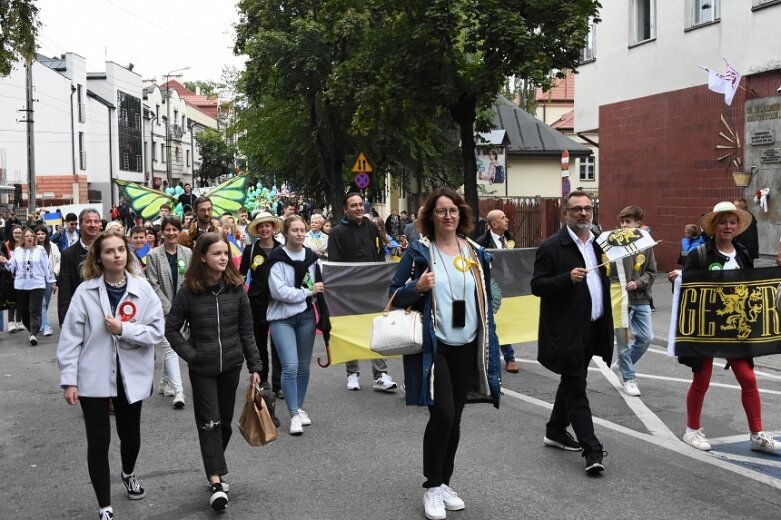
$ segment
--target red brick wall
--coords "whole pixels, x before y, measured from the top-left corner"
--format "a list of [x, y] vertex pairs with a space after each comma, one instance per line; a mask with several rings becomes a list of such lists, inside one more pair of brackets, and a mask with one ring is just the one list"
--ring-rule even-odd
[[[58, 203], [63, 204], [69, 204], [74, 203], [69, 199], [65, 199], [65, 195], [72, 195], [74, 178], [73, 174], [67, 174], [63, 175], [40, 175], [36, 176], [36, 193], [39, 195], [46, 192], [55, 193], [55, 200], [46, 199], [45, 204], [48, 206]], [[88, 200], [88, 184], [86, 175], [77, 175], [76, 177], [79, 184], [79, 191], [80, 203], [85, 204]], [[29, 184], [23, 184], [22, 189], [23, 193], [29, 193]]]
[[675, 268], [685, 224], [698, 222], [701, 215], [711, 210], [715, 203], [744, 196], [743, 189], [735, 186], [731, 167], [725, 162], [716, 159], [725, 153], [716, 149], [716, 144], [729, 144], [718, 134], [724, 129], [721, 119], [722, 114], [743, 144], [744, 132], [744, 103], [747, 98], [774, 96], [781, 82], [781, 70], [742, 79], [741, 85], [748, 90], [739, 90], [729, 109], [723, 102], [723, 95], [709, 91], [705, 85], [631, 100], [600, 107], [600, 145], [599, 168], [600, 222], [605, 230], [618, 222], [614, 217], [627, 204], [639, 205], [645, 211], [645, 224], [650, 226], [655, 239], [664, 241], [654, 250], [660, 271]]

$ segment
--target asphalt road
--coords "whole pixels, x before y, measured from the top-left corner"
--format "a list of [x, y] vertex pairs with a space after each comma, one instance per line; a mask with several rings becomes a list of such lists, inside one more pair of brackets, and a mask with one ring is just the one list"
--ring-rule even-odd
[[[469, 405], [465, 411], [456, 471], [451, 485], [467, 503], [465, 511], [448, 513], [449, 519], [679, 519], [781, 519], [781, 457], [750, 452], [738, 386], [731, 372], [716, 369], [703, 411], [703, 425], [715, 449], [706, 455], [679, 441], [685, 425], [684, 401], [691, 373], [654, 346], [638, 364], [638, 381], [643, 394], [639, 399], [623, 396], [614, 373], [593, 363], [588, 382], [596, 430], [608, 454], [603, 475], [587, 478], [580, 454], [543, 447], [542, 436], [558, 380], [535, 362], [536, 344], [516, 345], [521, 374], [505, 374], [502, 407], [498, 412], [489, 405]], [[386, 394], [371, 391], [369, 362], [362, 362], [361, 392], [346, 391], [343, 366], [322, 369], [314, 365], [306, 407], [314, 423], [299, 438], [288, 435], [285, 405], [279, 405], [283, 424], [279, 439], [266, 447], [251, 448], [236, 431], [227, 452], [231, 500], [227, 512], [219, 516], [210, 510], [191, 407], [173, 411], [169, 398], [155, 394], [145, 402], [142, 417], [142, 447], [136, 471], [148, 497], [130, 502], [121, 488], [118, 440], [115, 434], [111, 450], [115, 518], [120, 519], [210, 519], [218, 516], [240, 519], [423, 519], [421, 449], [427, 410], [404, 405], [401, 392]], [[86, 469], [86, 445], [80, 408], [66, 406], [59, 389], [55, 352], [58, 333], [30, 348], [25, 333], [0, 332], [0, 471], [6, 477], [0, 489], [0, 519], [96, 518], [97, 506]], [[781, 440], [781, 372], [758, 366], [765, 429]], [[399, 360], [389, 362], [392, 376], [399, 382], [404, 378]], [[315, 355], [323, 355], [324, 347], [318, 336]], [[654, 320], [666, 319], [657, 311]]]

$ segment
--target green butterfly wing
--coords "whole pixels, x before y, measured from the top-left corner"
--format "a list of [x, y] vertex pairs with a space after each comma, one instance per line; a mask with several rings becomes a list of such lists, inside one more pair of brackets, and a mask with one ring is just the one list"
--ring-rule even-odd
[[246, 198], [246, 186], [250, 175], [245, 173], [231, 178], [208, 191], [205, 195], [210, 198], [213, 208], [212, 215], [217, 218], [221, 217], [224, 213], [237, 214], [239, 208], [243, 206]]
[[118, 179], [114, 179], [114, 181], [127, 197], [133, 210], [144, 219], [151, 219], [157, 217], [161, 206], [167, 204], [174, 208], [178, 202], [175, 198], [168, 195], [160, 191], [135, 183]]

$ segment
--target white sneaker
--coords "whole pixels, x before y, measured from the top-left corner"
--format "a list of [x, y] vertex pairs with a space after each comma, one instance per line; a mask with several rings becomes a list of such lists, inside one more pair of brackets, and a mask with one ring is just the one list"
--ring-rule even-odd
[[43, 336], [51, 336], [53, 332], [51, 328], [46, 328], [42, 333]]
[[711, 450], [711, 445], [706, 439], [704, 431], [701, 429], [690, 431], [687, 430], [684, 434], [682, 438], [684, 442], [691, 446], [695, 448], [703, 451], [707, 451]]
[[640, 396], [641, 393], [637, 384], [636, 380], [628, 380], [623, 383], [623, 387], [625, 392], [628, 396]]
[[173, 407], [177, 409], [182, 409], [185, 405], [185, 397], [183, 391], [184, 390], [176, 390], [175, 393], [173, 401]]
[[17, 322], [11, 321], [8, 324], [8, 331], [9, 333], [13, 333], [17, 332], [18, 329], [16, 323]]
[[302, 426], [308, 426], [312, 424], [312, 420], [311, 419], [305, 411], [301, 409], [298, 410], [298, 415], [300, 418]]
[[296, 415], [291, 416], [291, 421], [289, 431], [290, 435], [301, 435], [303, 432], [302, 422], [301, 418], [298, 414], [294, 414]]
[[776, 453], [777, 449], [775, 441], [767, 432], [761, 431], [756, 435], [752, 434], [750, 436], [751, 450], [769, 453]]
[[36, 346], [38, 343], [37, 337], [34, 335], [30, 335], [29, 338], [29, 342], [31, 346]]
[[446, 519], [446, 512], [443, 500], [442, 486], [436, 487], [428, 488], [424, 494], [423, 498], [425, 515], [429, 520], [442, 520]]
[[374, 381], [373, 389], [377, 391], [393, 392], [397, 388], [397, 384], [385, 373], [381, 373], [379, 378]]
[[451, 511], [459, 511], [464, 509], [465, 505], [464, 501], [460, 498], [454, 490], [444, 483], [441, 487], [441, 492], [444, 505], [445, 509]]
[[158, 389], [159, 394], [164, 395], [166, 395], [170, 386], [170, 384], [167, 378], [163, 377], [160, 381]]
[[348, 374], [347, 379], [347, 389], [355, 391], [360, 390], [360, 386], [359, 379], [357, 374]]

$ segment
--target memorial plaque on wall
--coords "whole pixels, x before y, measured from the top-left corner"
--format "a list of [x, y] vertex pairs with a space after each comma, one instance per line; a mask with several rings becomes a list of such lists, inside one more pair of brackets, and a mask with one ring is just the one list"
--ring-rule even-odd
[[773, 144], [775, 143], [773, 130], [761, 130], [756, 132], [751, 133], [751, 139], [750, 143], [752, 146], [767, 145]]
[[[781, 95], [747, 100], [745, 104], [745, 117], [743, 161], [740, 170], [753, 172], [749, 185], [743, 190], [743, 196], [748, 202], [749, 210], [757, 220], [760, 254], [768, 258], [776, 256], [781, 236], [781, 228], [778, 224], [781, 220], [781, 166], [781, 141], [777, 142], [775, 136], [781, 136]], [[772, 196], [768, 197], [767, 211], [756, 202], [755, 196], [758, 191], [768, 187]]]

